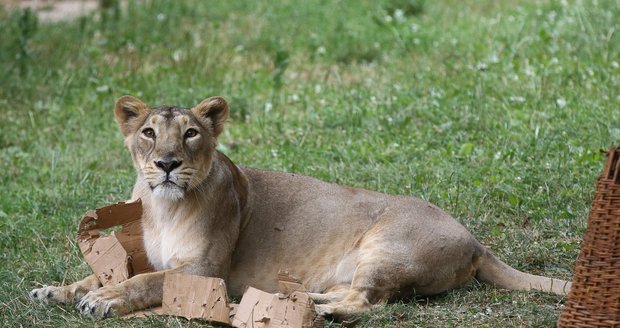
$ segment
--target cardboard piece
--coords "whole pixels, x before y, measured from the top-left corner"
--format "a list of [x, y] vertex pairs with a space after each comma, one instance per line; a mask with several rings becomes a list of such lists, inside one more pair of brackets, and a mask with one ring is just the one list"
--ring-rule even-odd
[[[144, 250], [141, 224], [142, 207], [140, 200], [129, 203], [120, 203], [89, 211], [83, 216], [78, 229], [78, 244], [87, 262], [100, 281], [104, 285], [117, 284], [137, 274], [154, 271], [149, 264]], [[121, 225], [120, 231], [114, 231], [109, 234], [102, 234], [102, 230]]]
[[198, 318], [213, 322], [230, 325], [230, 313], [231, 309], [227, 302], [227, 293], [225, 284], [223, 279], [191, 275], [166, 273], [164, 278], [163, 297], [162, 306], [163, 310], [163, 314], [180, 316], [190, 319]]
[[305, 290], [304, 286], [289, 276], [287, 272], [280, 272], [278, 275], [281, 294], [272, 294], [250, 287], [244, 294], [232, 322], [233, 327], [243, 328], [250, 327], [262, 327], [266, 328], [285, 327], [324, 327], [324, 317], [318, 316], [314, 308], [314, 304]]

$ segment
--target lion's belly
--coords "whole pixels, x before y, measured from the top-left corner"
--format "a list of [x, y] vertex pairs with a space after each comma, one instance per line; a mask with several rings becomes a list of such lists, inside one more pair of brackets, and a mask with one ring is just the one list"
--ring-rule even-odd
[[332, 286], [342, 284], [351, 284], [357, 261], [358, 249], [349, 244], [342, 242], [336, 242], [330, 245], [310, 245], [306, 248], [301, 249], [293, 247], [281, 249], [274, 245], [273, 251], [269, 252], [265, 244], [258, 247], [252, 247], [250, 243], [241, 242], [239, 246], [241, 252], [245, 252], [249, 255], [233, 256], [233, 265], [231, 269], [229, 280], [229, 289], [232, 295], [241, 295], [249, 285], [271, 293], [278, 291], [277, 273], [281, 270], [288, 271], [292, 277], [299, 279], [310, 292], [321, 292]]

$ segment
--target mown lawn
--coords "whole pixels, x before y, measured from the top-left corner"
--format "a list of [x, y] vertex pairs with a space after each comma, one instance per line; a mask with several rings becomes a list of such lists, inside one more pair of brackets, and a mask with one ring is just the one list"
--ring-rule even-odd
[[[444, 0], [314, 1], [148, 1], [136, 1], [70, 22], [50, 24], [36, 21], [28, 12], [0, 9], [0, 247], [0, 326], [190, 326], [198, 324], [174, 318], [93, 321], [80, 315], [70, 306], [45, 306], [28, 301], [27, 291], [42, 284], [69, 283], [89, 273], [74, 240], [77, 223], [84, 211], [128, 198], [135, 174], [112, 115], [115, 98], [130, 93], [153, 105], [174, 104], [188, 107], [213, 94], [228, 97], [233, 113], [219, 147], [236, 162], [255, 167], [301, 173], [329, 181], [391, 193], [413, 195], [430, 200], [455, 216], [502, 259], [521, 270], [570, 280], [584, 230], [596, 179], [605, 158], [601, 151], [620, 140], [620, 0], [547, 1]], [[382, 307], [357, 318], [360, 327], [553, 327], [565, 299], [547, 294], [504, 291], [475, 283], [466, 288], [428, 299], [423, 298]]]

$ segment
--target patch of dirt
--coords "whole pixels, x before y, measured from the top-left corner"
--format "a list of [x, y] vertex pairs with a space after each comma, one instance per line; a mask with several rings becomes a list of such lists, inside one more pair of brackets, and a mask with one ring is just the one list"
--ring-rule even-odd
[[71, 20], [93, 11], [99, 7], [99, 0], [0, 0], [0, 5], [10, 9], [21, 8], [31, 8], [37, 15], [39, 20], [51, 22], [66, 20]]

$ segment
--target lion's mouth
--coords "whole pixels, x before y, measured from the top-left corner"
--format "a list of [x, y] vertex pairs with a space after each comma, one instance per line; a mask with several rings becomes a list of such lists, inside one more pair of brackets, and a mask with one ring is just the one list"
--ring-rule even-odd
[[172, 185], [178, 187], [179, 187], [178, 184], [170, 180], [167, 180], [163, 181], [160, 185], [164, 186], [168, 186]]
[[169, 179], [167, 179], [157, 184], [153, 185], [150, 186], [152, 190], [153, 190], [158, 187], [168, 188], [172, 187], [173, 188], [178, 188], [183, 189], [181, 186]]

